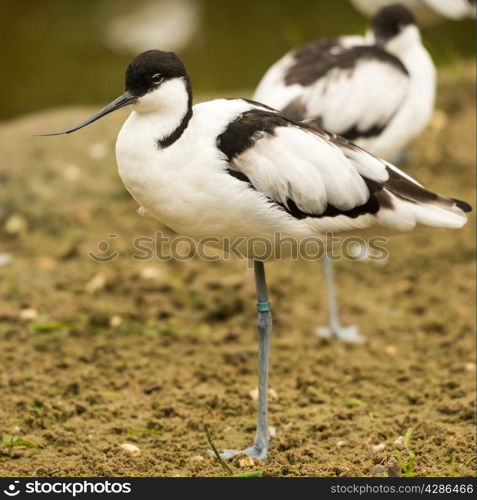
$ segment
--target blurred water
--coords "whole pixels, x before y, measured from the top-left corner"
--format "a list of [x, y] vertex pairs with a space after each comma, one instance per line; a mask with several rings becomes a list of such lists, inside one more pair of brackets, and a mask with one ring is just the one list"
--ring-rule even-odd
[[[0, 81], [1, 108], [0, 119], [51, 106], [105, 102], [122, 93], [124, 69], [138, 48], [148, 43], [162, 44], [151, 48], [175, 48], [186, 63], [192, 78], [195, 91], [209, 95], [251, 91], [267, 67], [291, 47], [320, 37], [346, 33], [364, 32], [367, 22], [346, 0], [167, 0], [169, 7], [161, 0], [41, 0], [0, 0], [0, 41], [3, 48]], [[448, 22], [425, 30], [424, 37], [433, 56], [439, 64], [448, 64], [474, 53], [474, 22], [469, 20], [456, 23]], [[153, 23], [157, 17], [157, 33]]]

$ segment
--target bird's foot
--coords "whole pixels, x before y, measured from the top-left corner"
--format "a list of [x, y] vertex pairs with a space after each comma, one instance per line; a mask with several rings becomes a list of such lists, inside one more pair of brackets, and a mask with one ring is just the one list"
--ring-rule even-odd
[[317, 328], [315, 332], [318, 336], [326, 338], [332, 338], [340, 340], [347, 342], [358, 343], [363, 343], [365, 340], [365, 338], [359, 334], [359, 328], [355, 325], [350, 325], [352, 326], [344, 327], [340, 326], [336, 327], [321, 327]]
[[[254, 445], [244, 450], [239, 450], [227, 449], [220, 453], [219, 454], [221, 458], [226, 460], [234, 457], [238, 455], [243, 454], [247, 455], [252, 458], [261, 460], [266, 459], [267, 455], [267, 448], [258, 446]], [[207, 451], [210, 455], [215, 456], [215, 453], [211, 450], [208, 449]]]

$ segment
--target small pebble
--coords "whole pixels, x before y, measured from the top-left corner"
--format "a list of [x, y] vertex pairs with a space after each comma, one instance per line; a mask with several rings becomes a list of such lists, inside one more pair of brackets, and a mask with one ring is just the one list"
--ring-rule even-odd
[[13, 258], [10, 254], [4, 253], [0, 253], [0, 267], [9, 265], [12, 262]]
[[140, 272], [140, 276], [144, 279], [149, 280], [158, 279], [161, 275], [161, 271], [157, 268], [159, 267], [148, 266], [150, 267], [144, 267]]
[[[257, 401], [259, 392], [258, 388], [255, 388], [249, 392], [249, 395], [252, 400]], [[269, 389], [268, 391], [268, 395], [271, 400], [276, 400], [278, 399], [278, 395], [276, 391], [273, 389]]]
[[118, 326], [121, 325], [122, 321], [123, 321], [121, 316], [119, 315], [115, 315], [110, 318], [110, 326], [113, 327], [113, 328]]
[[56, 260], [48, 256], [39, 256], [36, 260], [37, 266], [38, 268], [43, 269], [52, 269], [56, 267]]
[[259, 400], [258, 399], [258, 388], [251, 390], [249, 393], [250, 398], [255, 401]]
[[251, 467], [255, 465], [255, 464], [254, 460], [250, 457], [245, 457], [240, 459], [239, 460], [239, 466], [242, 467]]
[[9, 234], [16, 235], [24, 232], [27, 230], [28, 226], [26, 219], [22, 215], [14, 214], [9, 217], [5, 223], [4, 227], [4, 231]]
[[272, 388], [268, 390], [268, 393], [269, 397], [273, 400], [278, 400], [278, 395], [276, 391]]
[[399, 436], [394, 442], [394, 444], [398, 449], [402, 449], [404, 445], [404, 438], [403, 436]]
[[384, 450], [386, 448], [386, 444], [385, 443], [381, 443], [377, 445], [372, 445], [371, 447], [374, 452], [378, 452]]
[[464, 367], [466, 371], [471, 372], [475, 372], [476, 370], [476, 364], [474, 363], [466, 363]]
[[372, 477], [378, 477], [387, 476], [387, 473], [385, 467], [382, 465], [378, 464], [371, 468], [370, 473]]
[[338, 440], [340, 441], [337, 441], [336, 446], [339, 447], [343, 447], [346, 443], [346, 442], [342, 440]]
[[36, 319], [38, 316], [38, 311], [32, 308], [25, 308], [20, 311], [20, 317], [22, 320], [29, 321]]
[[398, 462], [395, 458], [391, 458], [389, 462], [386, 465], [386, 470], [389, 477], [398, 477], [402, 475], [402, 471], [400, 466]]
[[439, 109], [435, 109], [433, 115], [432, 114], [431, 124], [432, 128], [437, 129], [435, 130], [440, 130], [444, 128], [448, 122], [448, 118], [446, 114], [443, 110]]
[[124, 451], [134, 456], [136, 456], [140, 454], [141, 452], [140, 448], [133, 444], [129, 443], [124, 443], [120, 445], [120, 448]]
[[68, 165], [68, 166], [64, 168], [63, 173], [64, 177], [68, 180], [73, 182], [77, 180], [79, 177], [81, 172], [79, 167], [75, 165]]
[[384, 350], [385, 350], [386, 353], [393, 356], [397, 353], [397, 349], [396, 346], [392, 345], [387, 345], [389, 346], [386, 346]]
[[91, 293], [91, 294], [105, 287], [106, 282], [106, 278], [103, 274], [99, 274], [95, 276], [85, 285], [85, 288], [86, 292]]
[[203, 456], [199, 455], [195, 455], [190, 458], [191, 461], [200, 462], [205, 460]]
[[276, 428], [273, 426], [269, 426], [268, 428], [268, 432], [270, 437], [276, 437], [277, 431], [276, 433]]

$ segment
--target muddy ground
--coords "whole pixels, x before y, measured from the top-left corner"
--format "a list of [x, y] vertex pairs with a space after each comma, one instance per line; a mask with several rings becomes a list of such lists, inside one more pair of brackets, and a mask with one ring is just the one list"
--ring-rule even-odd
[[[85, 118], [92, 110], [69, 108], [24, 117], [2, 124], [0, 131], [1, 150], [0, 337], [0, 476], [223, 476], [221, 465], [203, 451], [207, 443], [201, 420], [209, 424], [218, 448], [248, 446], [254, 436], [256, 372], [255, 300], [253, 276], [243, 260], [225, 262], [132, 260], [132, 241], [139, 235], [153, 236], [160, 226], [151, 219], [136, 215], [136, 205], [119, 181], [113, 156], [115, 136], [127, 112], [119, 112], [74, 135], [34, 139], [30, 135], [64, 128]], [[351, 345], [316, 337], [314, 328], [326, 322], [326, 304], [320, 263], [278, 262], [267, 266], [275, 319], [271, 355], [270, 425], [275, 429], [268, 460], [262, 463], [235, 458], [230, 464], [236, 473], [260, 469], [267, 476], [360, 476], [402, 474], [396, 460], [397, 449], [409, 474], [420, 476], [475, 476], [474, 214], [464, 230], [401, 236], [390, 240], [388, 262], [340, 262], [336, 267], [343, 324], [358, 324], [367, 340], [364, 345]], [[474, 66], [468, 65], [441, 74], [438, 109], [430, 128], [412, 147], [409, 172], [434, 190], [474, 202], [475, 119]], [[121, 254], [113, 262], [99, 263], [87, 256], [90, 250], [103, 257], [99, 243], [115, 233], [109, 244]], [[132, 453], [120, 447], [127, 442], [140, 448]], [[411, 450], [415, 455], [414, 469], [408, 464]], [[402, 438], [411, 429], [407, 450]]]

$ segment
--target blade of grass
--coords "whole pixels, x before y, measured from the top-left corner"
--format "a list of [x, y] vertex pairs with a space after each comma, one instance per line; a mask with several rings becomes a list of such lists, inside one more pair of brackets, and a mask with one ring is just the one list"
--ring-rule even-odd
[[202, 421], [205, 432], [210, 446], [216, 458], [223, 468], [228, 476], [234, 476], [233, 472], [230, 467], [226, 464], [219, 454], [215, 445], [212, 438], [211, 434], [207, 425], [204, 421]]
[[367, 404], [367, 403], [361, 400], [355, 398], [351, 398], [347, 400], [346, 400], [344, 404], [348, 407], [355, 407], [366, 406]]
[[65, 330], [70, 328], [70, 325], [64, 323], [52, 322], [50, 323], [40, 323], [34, 324], [30, 326], [30, 330], [37, 333], [46, 333], [55, 331], [60, 330]]
[[232, 475], [232, 477], [261, 477], [263, 473], [263, 471], [250, 471], [252, 472], [248, 472], [237, 474]]
[[387, 433], [381, 425], [376, 419], [373, 414], [369, 413], [369, 417], [371, 421], [374, 425], [379, 434], [380, 434], [388, 441], [392, 440], [391, 439], [391, 436]]
[[452, 457], [448, 468], [449, 474], [451, 477], [455, 477], [457, 471], [456, 458], [454, 454]]
[[409, 447], [410, 440], [412, 435], [412, 428], [409, 428], [406, 432], [404, 436], [404, 440], [403, 443], [405, 448], [408, 449]]
[[472, 456], [471, 458], [467, 460], [464, 464], [464, 467], [468, 466], [471, 462], [476, 460], [477, 456]]
[[3, 435], [2, 439], [2, 443], [6, 446], [10, 447], [19, 446], [24, 446], [30, 448], [38, 448], [38, 445], [35, 444], [30, 441], [11, 435]]

